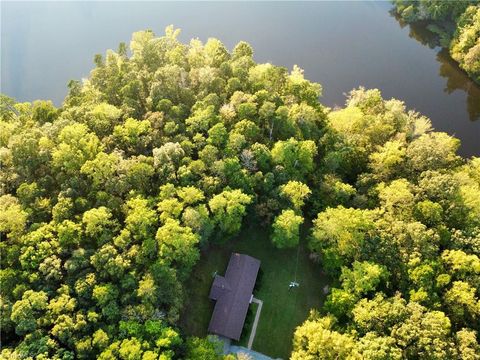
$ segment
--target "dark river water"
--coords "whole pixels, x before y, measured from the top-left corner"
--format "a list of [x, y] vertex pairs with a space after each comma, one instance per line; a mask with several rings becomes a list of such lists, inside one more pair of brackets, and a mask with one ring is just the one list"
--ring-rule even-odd
[[186, 41], [195, 36], [205, 41], [210, 37], [218, 37], [230, 50], [240, 39], [251, 43], [255, 50], [255, 59], [259, 62], [269, 62], [291, 68], [295, 63], [304, 68], [307, 78], [322, 84], [324, 91], [321, 101], [328, 106], [343, 105], [345, 100], [344, 93], [355, 87], [380, 88], [385, 98], [393, 97], [404, 100], [407, 106], [430, 117], [436, 129], [454, 135], [462, 140], [461, 155], [480, 155], [480, 87], [469, 80], [443, 50], [428, 47], [421, 31], [402, 26], [389, 12], [391, 5], [387, 2], [249, 2], [151, 3], [135, 2], [9, 2], [1, 1], [1, 91], [19, 101], [30, 101], [36, 99], [51, 99], [59, 106], [66, 93], [68, 80], [86, 77], [93, 66], [93, 56], [110, 48], [116, 49], [120, 41], [128, 42], [133, 31], [151, 29], [161, 36], [166, 25], [172, 24], [182, 29], [181, 40]]

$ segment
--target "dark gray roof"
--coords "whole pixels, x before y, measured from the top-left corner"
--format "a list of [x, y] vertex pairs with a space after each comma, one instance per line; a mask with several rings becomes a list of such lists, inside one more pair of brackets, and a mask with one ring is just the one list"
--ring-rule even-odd
[[249, 305], [260, 266], [259, 260], [244, 254], [232, 253], [226, 272], [224, 277], [216, 275], [210, 293], [210, 298], [217, 301], [216, 302], [208, 330], [209, 332], [232, 339], [239, 340], [248, 310]]
[[226, 293], [226, 292], [231, 291], [231, 289], [228, 283], [224, 277], [217, 275], [215, 275], [214, 281], [212, 285], [209, 297], [211, 299], [216, 300]]

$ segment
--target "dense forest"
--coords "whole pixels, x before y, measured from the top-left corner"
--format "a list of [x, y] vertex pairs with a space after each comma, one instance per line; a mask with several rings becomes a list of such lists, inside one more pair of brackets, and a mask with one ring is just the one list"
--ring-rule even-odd
[[69, 93], [60, 109], [47, 100], [21, 104], [2, 94], [0, 130], [1, 334], [1, 359], [216, 359], [236, 357], [218, 354], [218, 345], [206, 338], [191, 337], [180, 330], [178, 320], [185, 298], [184, 284], [200, 256], [200, 248], [224, 244], [240, 232], [245, 216], [252, 215], [271, 229], [271, 242], [278, 248], [296, 248], [301, 224], [313, 219], [309, 240], [312, 261], [317, 261], [335, 280], [324, 307], [314, 310], [294, 334], [292, 359], [479, 359], [480, 353], [477, 337], [480, 324], [480, 158], [463, 159], [456, 154], [460, 141], [444, 133], [434, 132], [428, 118], [407, 109], [400, 100], [385, 100], [379, 90], [352, 89], [343, 109], [330, 109], [320, 104], [321, 86], [305, 79], [302, 70], [255, 63], [251, 46], [241, 41], [230, 53], [219, 40], [179, 42], [179, 30], [168, 26], [165, 35], [157, 38], [150, 30], [134, 33], [128, 49], [126, 44], [95, 58], [95, 66], [87, 80], [69, 82]]
[[408, 23], [423, 23], [435, 36], [435, 45], [440, 45], [449, 50], [451, 56], [468, 75], [475, 81], [480, 84], [480, 0], [457, 0], [453, 1], [433, 0], [393, 0], [395, 6], [395, 10], [402, 20]]

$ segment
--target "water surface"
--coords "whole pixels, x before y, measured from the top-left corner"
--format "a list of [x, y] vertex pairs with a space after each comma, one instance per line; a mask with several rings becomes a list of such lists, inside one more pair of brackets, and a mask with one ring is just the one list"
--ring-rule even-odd
[[31, 101], [39, 98], [51, 99], [59, 106], [67, 91], [66, 85], [70, 79], [79, 79], [88, 75], [93, 66], [93, 55], [118, 46], [121, 41], [128, 42], [132, 32], [148, 28], [160, 35], [169, 23], [182, 28], [181, 40], [186, 41], [195, 36], [205, 41], [210, 37], [218, 37], [230, 49], [242, 39], [251, 43], [255, 50], [255, 59], [259, 62], [270, 62], [290, 68], [295, 64], [301, 65], [309, 79], [321, 83], [324, 88], [322, 102], [328, 106], [343, 105], [345, 100], [344, 93], [355, 87], [379, 88], [386, 98], [394, 97], [405, 101], [408, 106], [430, 117], [436, 129], [456, 136], [462, 140], [461, 155], [479, 155], [480, 118], [480, 87], [469, 80], [444, 51], [424, 45], [422, 35], [401, 26], [389, 12], [391, 5], [387, 2], [244, 2], [156, 3], [146, 2], [1, 2], [1, 91], [21, 101]]

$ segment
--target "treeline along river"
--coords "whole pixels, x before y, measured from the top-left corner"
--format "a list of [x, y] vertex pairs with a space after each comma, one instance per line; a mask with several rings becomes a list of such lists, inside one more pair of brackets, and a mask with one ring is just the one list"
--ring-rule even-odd
[[261, 3], [202, 2], [198, 3], [68, 2], [1, 2], [1, 91], [19, 101], [31, 101], [37, 99], [50, 99], [59, 106], [67, 92], [67, 84], [70, 79], [80, 79], [87, 76], [96, 53], [104, 53], [107, 48], [116, 49], [119, 42], [128, 42], [132, 32], [143, 29], [151, 29], [157, 34], [162, 34], [165, 26], [172, 24], [182, 29], [181, 40], [186, 41], [196, 36], [205, 41], [210, 37], [217, 37], [231, 49], [240, 39], [249, 42], [255, 50], [255, 61], [270, 62], [290, 68], [296, 63], [305, 70], [306, 77], [323, 85], [323, 104], [333, 107], [344, 104], [346, 92], [355, 87], [379, 88], [385, 98], [394, 97], [405, 101], [408, 107], [416, 110], [431, 118], [435, 129], [457, 136], [462, 142], [460, 153], [465, 156], [480, 155], [480, 88], [463, 73], [444, 50], [428, 47], [428, 33], [419, 29], [401, 25], [390, 12], [391, 4], [387, 2], [331, 2], [285, 3]]

